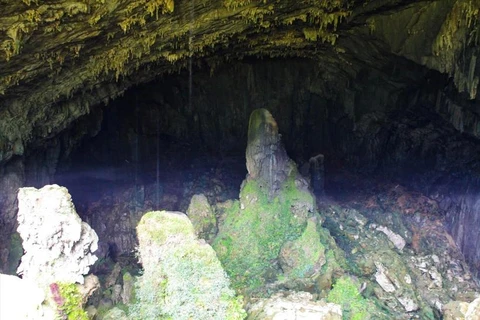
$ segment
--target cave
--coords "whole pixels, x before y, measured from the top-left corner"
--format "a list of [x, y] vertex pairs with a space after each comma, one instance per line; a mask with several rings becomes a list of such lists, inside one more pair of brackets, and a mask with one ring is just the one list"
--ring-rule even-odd
[[338, 201], [348, 202], [357, 197], [373, 196], [380, 189], [399, 185], [435, 203], [437, 216], [445, 225], [477, 278], [480, 272], [480, 101], [478, 91], [480, 68], [476, 62], [479, 52], [479, 1], [456, 0], [440, 1], [290, 1], [137, 1], [4, 1], [0, 21], [0, 206], [0, 271], [12, 273], [16, 267], [10, 244], [16, 228], [17, 188], [57, 183], [69, 189], [80, 216], [98, 232], [106, 250], [115, 255], [131, 254], [136, 246], [134, 228], [144, 211], [162, 209], [185, 212], [192, 195], [203, 192], [213, 204], [235, 198], [246, 174], [245, 153], [249, 116], [254, 109], [267, 108], [277, 121], [286, 151], [301, 169], [313, 156], [325, 156], [325, 194]]

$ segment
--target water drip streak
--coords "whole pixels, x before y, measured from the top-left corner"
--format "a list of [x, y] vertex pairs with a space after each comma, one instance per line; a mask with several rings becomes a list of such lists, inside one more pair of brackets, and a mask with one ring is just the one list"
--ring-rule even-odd
[[139, 193], [138, 195], [139, 187], [139, 174], [138, 170], [139, 154], [139, 114], [138, 99], [138, 95], [135, 95], [135, 105], [136, 127], [136, 131], [134, 141], [134, 181], [135, 187], [134, 206], [135, 214], [139, 213], [138, 212], [138, 199]]
[[193, 82], [193, 61], [192, 63], [193, 57], [193, 36], [194, 18], [195, 20], [194, 13], [195, 4], [194, 0], [192, 0], [191, 3], [190, 14], [189, 35], [188, 45], [189, 57], [189, 63], [188, 67], [189, 71], [189, 92], [188, 103], [189, 111], [192, 111], [192, 104]]
[[155, 194], [156, 207], [158, 210], [160, 203], [160, 152], [160, 113], [158, 109], [157, 111], [156, 124], [157, 128], [156, 155], [156, 196]]

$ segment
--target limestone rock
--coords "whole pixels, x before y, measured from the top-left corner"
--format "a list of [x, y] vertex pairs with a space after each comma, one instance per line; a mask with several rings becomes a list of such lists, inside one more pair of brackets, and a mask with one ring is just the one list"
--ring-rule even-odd
[[8, 275], [0, 274], [0, 319], [10, 319], [14, 320], [29, 319], [43, 319], [48, 320], [55, 319], [55, 310], [46, 306], [42, 305], [46, 297], [44, 290], [40, 289], [36, 284], [31, 281]]
[[32, 188], [20, 188], [18, 195], [19, 207], [18, 218], [18, 231], [23, 240], [23, 245], [25, 252], [18, 270], [18, 274], [23, 274], [23, 278], [31, 280], [40, 286], [45, 287], [52, 283], [59, 282], [71, 283], [75, 282], [84, 283], [83, 275], [89, 272], [89, 267], [98, 259], [92, 254], [97, 248], [98, 238], [94, 230], [86, 223], [82, 221], [76, 212], [67, 189], [56, 185], [48, 185], [40, 189]]
[[131, 308], [130, 316], [134, 319], [155, 319], [160, 318], [209, 320], [214, 319], [241, 319], [245, 316], [240, 301], [235, 296], [235, 292], [229, 288], [230, 283], [212, 247], [196, 237], [192, 223], [185, 214], [178, 212], [155, 211], [145, 214], [137, 227], [137, 231], [139, 242], [139, 252], [144, 271], [143, 275], [138, 280], [136, 290], [136, 302]]
[[372, 224], [370, 227], [384, 233], [397, 249], [401, 251], [405, 247], [406, 243], [405, 239], [404, 239], [399, 235], [388, 228], [384, 226], [377, 226], [376, 224]]
[[465, 314], [467, 310], [469, 305], [467, 302], [456, 301], [452, 301], [443, 306], [443, 311], [442, 309], [444, 320], [458, 320], [465, 319]]
[[288, 320], [292, 319], [301, 320], [342, 320], [342, 311], [339, 305], [332, 303], [328, 303], [321, 301], [313, 301], [313, 298], [311, 294], [306, 292], [294, 292], [284, 293], [280, 292], [267, 299], [260, 299], [249, 308], [249, 313], [248, 320]]
[[112, 287], [116, 284], [119, 277], [121, 271], [121, 267], [120, 263], [116, 262], [113, 268], [113, 269], [107, 277], [105, 281], [105, 286], [107, 289]]
[[249, 176], [259, 182], [262, 187], [266, 188], [271, 196], [278, 190], [289, 174], [291, 164], [281, 141], [277, 123], [269, 111], [265, 109], [256, 109], [251, 113], [249, 122], [248, 135], [248, 142], [246, 152], [246, 164]]
[[327, 262], [326, 253], [336, 244], [328, 245], [328, 235], [321, 237], [321, 220], [316, 213], [315, 199], [309, 189], [306, 181], [299, 173], [294, 162], [288, 157], [280, 139], [277, 125], [270, 112], [264, 109], [257, 109], [252, 112], [249, 125], [246, 158], [248, 174], [241, 187], [239, 200], [227, 211], [219, 226], [219, 232], [213, 242], [213, 246], [235, 286], [248, 294], [261, 291], [271, 286], [283, 285], [301, 291], [314, 286], [321, 267]]
[[197, 235], [200, 239], [204, 239], [208, 241], [214, 237], [217, 231], [216, 218], [213, 210], [208, 201], [207, 197], [202, 194], [197, 194], [192, 197], [190, 204], [187, 210], [187, 214], [192, 223], [194, 228]]
[[480, 298], [476, 298], [473, 302], [469, 303], [461, 301], [451, 301], [444, 306], [442, 312], [443, 310], [443, 315], [445, 320], [480, 320]]
[[87, 276], [86, 276], [83, 284], [81, 284], [77, 285], [78, 290], [82, 297], [82, 304], [84, 307], [88, 299], [94, 292], [100, 288], [100, 282], [97, 276], [91, 274]]
[[379, 262], [375, 262], [376, 268], [377, 266], [377, 271], [375, 275], [375, 279], [376, 281], [385, 292], [393, 293], [396, 289], [395, 287], [387, 275], [385, 267]]
[[122, 300], [123, 304], [128, 304], [133, 300], [134, 296], [134, 279], [130, 273], [126, 271], [123, 275], [123, 283]]
[[307, 226], [300, 237], [292, 241], [286, 242], [280, 251], [279, 260], [281, 266], [284, 273], [290, 277], [304, 279], [313, 277], [319, 274], [321, 267], [326, 263], [325, 253], [325, 249], [319, 238], [316, 228], [317, 222], [312, 219], [308, 221]]
[[469, 304], [469, 305], [465, 314], [465, 320], [480, 320], [480, 297], [479, 297]]

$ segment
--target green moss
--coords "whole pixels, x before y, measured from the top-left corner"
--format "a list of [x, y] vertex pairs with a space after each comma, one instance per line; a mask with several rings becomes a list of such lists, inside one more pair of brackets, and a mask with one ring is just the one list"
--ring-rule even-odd
[[182, 234], [183, 236], [193, 238], [194, 236], [194, 230], [192, 224], [184, 222], [189, 219], [182, 214], [172, 215], [164, 211], [153, 211], [145, 214], [137, 226], [137, 232], [148, 237], [158, 243], [161, 244], [165, 242], [169, 236]]
[[63, 300], [63, 305], [59, 307], [61, 311], [67, 315], [67, 320], [88, 320], [88, 316], [86, 312], [82, 307], [82, 297], [75, 283], [58, 283], [59, 293]]
[[307, 226], [301, 236], [296, 240], [290, 243], [281, 250], [287, 250], [289, 258], [294, 260], [291, 270], [288, 270], [288, 276], [291, 278], [306, 278], [318, 273], [319, 269], [325, 262], [325, 249], [320, 240], [316, 229], [316, 225], [312, 220], [308, 221]]
[[212, 247], [196, 239], [191, 221], [184, 215], [163, 211], [161, 212], [150, 212], [143, 216], [137, 228], [139, 243], [139, 250], [145, 271], [135, 284], [135, 301], [129, 309], [129, 315], [131, 319], [218, 319], [243, 319], [245, 314], [242, 308], [242, 299], [235, 296], [235, 292], [229, 287], [230, 283]]
[[343, 319], [360, 320], [370, 319], [370, 316], [374, 308], [374, 305], [362, 296], [359, 292], [356, 285], [350, 277], [345, 276], [338, 279], [329, 293], [327, 299], [330, 302], [338, 304], [342, 306], [343, 315]]
[[276, 197], [270, 202], [267, 195], [255, 180], [247, 180], [243, 185], [240, 196], [242, 207], [238, 201], [226, 212], [226, 217], [219, 234], [214, 241], [213, 246], [231, 279], [235, 288], [252, 290], [264, 284], [266, 280], [267, 273], [276, 267], [274, 262], [277, 258], [281, 248], [285, 242], [297, 239], [305, 228], [306, 220], [295, 217], [291, 212], [291, 200], [290, 196]]

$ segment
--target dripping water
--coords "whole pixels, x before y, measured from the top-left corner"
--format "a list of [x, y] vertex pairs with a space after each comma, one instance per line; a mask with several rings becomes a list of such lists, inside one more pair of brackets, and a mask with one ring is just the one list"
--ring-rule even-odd
[[195, 20], [194, 11], [195, 4], [194, 0], [191, 1], [190, 14], [189, 36], [188, 42], [189, 62], [188, 61], [189, 79], [189, 93], [188, 101], [189, 111], [192, 112], [192, 104], [193, 82], [193, 38], [194, 18]]
[[155, 200], [156, 208], [158, 209], [160, 205], [160, 113], [158, 109], [157, 108], [156, 121], [156, 128], [157, 132], [156, 133], [157, 137], [156, 138], [156, 181], [155, 196]]
[[139, 210], [138, 206], [139, 202], [139, 192], [140, 188], [139, 179], [139, 115], [138, 96], [139, 95], [135, 94], [135, 125], [136, 129], [134, 135], [134, 160], [133, 158], [134, 166], [134, 200], [133, 198], [134, 204], [134, 210], [135, 216]]

